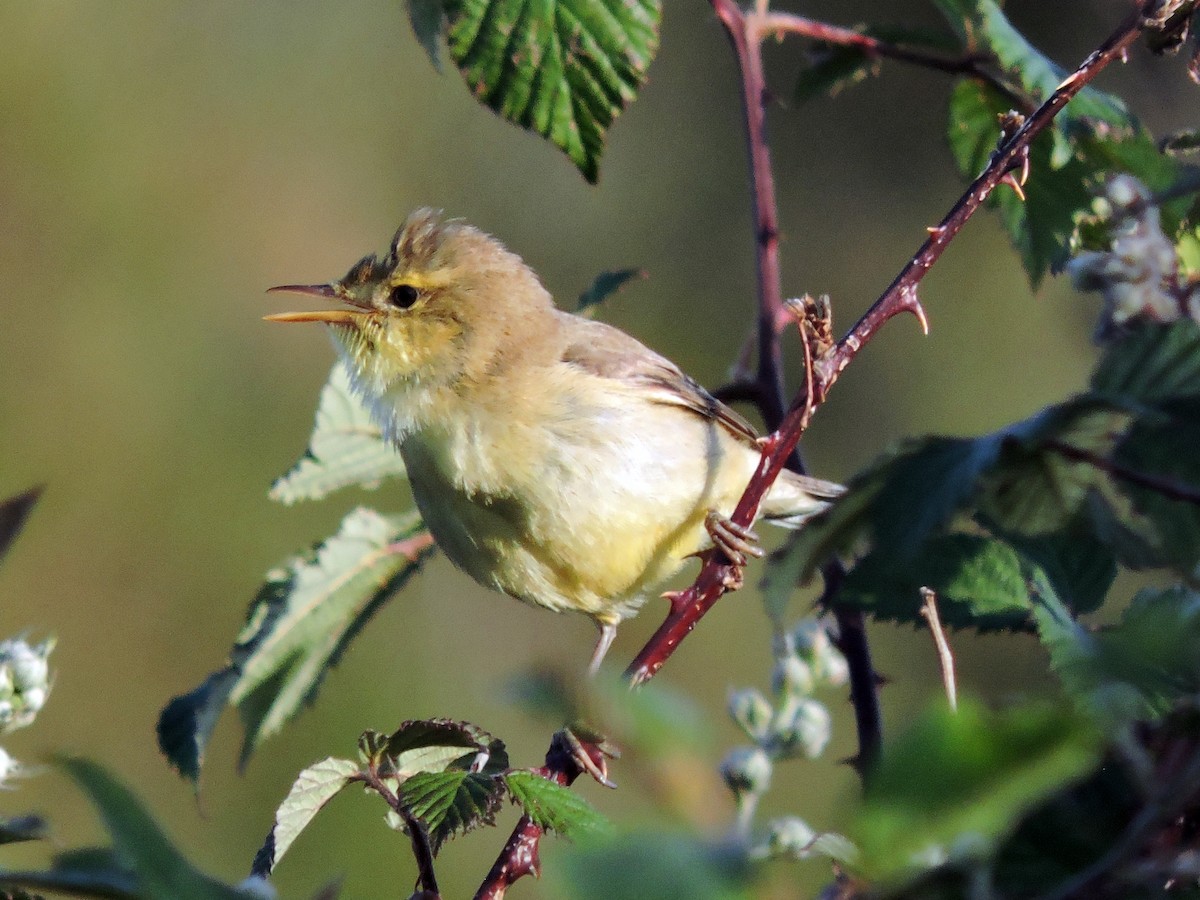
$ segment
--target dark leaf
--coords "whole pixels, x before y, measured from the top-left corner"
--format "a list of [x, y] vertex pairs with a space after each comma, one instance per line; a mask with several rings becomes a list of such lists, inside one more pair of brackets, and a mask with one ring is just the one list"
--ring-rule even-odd
[[866, 556], [848, 572], [838, 603], [863, 609], [878, 619], [915, 624], [921, 622], [922, 587], [928, 587], [936, 593], [939, 616], [945, 625], [960, 628], [973, 627], [981, 630], [1024, 629], [1030, 626], [1031, 605], [1025, 565], [1012, 547], [998, 540], [975, 535], [951, 534], [929, 539], [916, 556], [900, 565], [892, 567], [886, 555], [882, 561], [873, 553]]
[[22, 529], [28, 515], [40, 496], [43, 489], [39, 486], [0, 502], [0, 558], [1, 560]]
[[410, 23], [418, 42], [427, 53], [433, 65], [438, 72], [442, 72], [441, 49], [442, 36], [445, 24], [445, 15], [442, 0], [407, 0]]
[[413, 816], [423, 822], [428, 829], [432, 848], [435, 854], [444, 842], [459, 833], [464, 834], [478, 826], [492, 824], [502, 797], [503, 787], [498, 779], [490, 775], [474, 774], [461, 770], [449, 770], [438, 772], [424, 772], [414, 775], [402, 783], [400, 790], [401, 799]]
[[620, 290], [631, 280], [635, 278], [647, 278], [646, 271], [639, 269], [625, 269], [615, 271], [603, 272], [596, 276], [591, 285], [579, 296], [578, 309], [581, 312], [598, 305]]
[[508, 120], [548, 138], [568, 155], [589, 182], [596, 182], [605, 133], [618, 114], [632, 101], [657, 50], [661, 0], [550, 0], [538, 4], [527, 0], [447, 0], [450, 54], [475, 96]]
[[449, 769], [482, 771], [491, 774], [508, 768], [508, 757], [502, 742], [474, 724], [444, 719], [407, 721], [398, 730], [388, 737], [384, 751], [389, 763], [388, 775], [394, 774], [402, 778], [418, 773], [439, 772]]
[[41, 817], [36, 815], [25, 815], [20, 817], [6, 818], [0, 818], [0, 844], [24, 842], [47, 839], [49, 833], [48, 823]]

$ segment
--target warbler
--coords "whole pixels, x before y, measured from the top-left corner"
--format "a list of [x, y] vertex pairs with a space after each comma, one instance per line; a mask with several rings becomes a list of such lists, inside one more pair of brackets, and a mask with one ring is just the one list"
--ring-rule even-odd
[[[535, 273], [497, 240], [466, 223], [420, 208], [398, 230], [385, 257], [366, 256], [337, 282], [271, 288], [340, 300], [339, 309], [269, 315], [270, 322], [321, 322], [330, 328], [356, 393], [405, 463], [415, 501], [437, 544], [453, 563], [483, 585], [542, 608], [585, 613], [601, 630], [589, 669], [596, 672], [622, 621], [636, 614], [658, 586], [693, 556], [717, 543], [738, 566], [760, 552], [755, 534], [728, 519], [762, 458], [754, 428], [668, 360], [615, 327], [558, 309]], [[834, 484], [785, 470], [766, 496], [759, 514], [770, 521], [796, 528], [842, 491]]]

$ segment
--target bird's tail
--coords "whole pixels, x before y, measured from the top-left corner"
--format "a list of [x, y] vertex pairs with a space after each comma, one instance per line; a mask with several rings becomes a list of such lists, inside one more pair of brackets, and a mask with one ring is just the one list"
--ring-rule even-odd
[[778, 526], [795, 529], [801, 527], [809, 518], [827, 508], [831, 502], [845, 492], [845, 488], [839, 484], [784, 470], [777, 479], [764, 499], [761, 510], [762, 517]]

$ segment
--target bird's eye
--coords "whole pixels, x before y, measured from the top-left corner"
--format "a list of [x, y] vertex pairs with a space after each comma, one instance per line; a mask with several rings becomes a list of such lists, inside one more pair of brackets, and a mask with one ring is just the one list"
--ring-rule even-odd
[[401, 284], [392, 288], [388, 297], [390, 304], [398, 308], [405, 309], [410, 307], [415, 303], [419, 296], [419, 291], [414, 286], [407, 284]]

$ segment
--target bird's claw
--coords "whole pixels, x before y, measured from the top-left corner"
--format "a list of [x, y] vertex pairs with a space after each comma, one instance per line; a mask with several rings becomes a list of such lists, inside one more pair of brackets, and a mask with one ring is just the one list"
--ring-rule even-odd
[[743, 526], [714, 510], [708, 512], [705, 518], [705, 527], [715, 547], [725, 555], [734, 568], [739, 570], [745, 567], [749, 557], [758, 558], [764, 556], [757, 534], [747, 526]]

